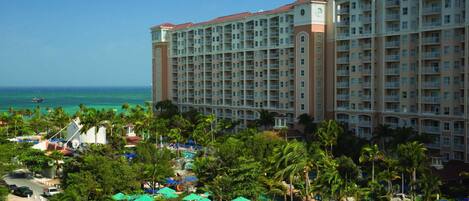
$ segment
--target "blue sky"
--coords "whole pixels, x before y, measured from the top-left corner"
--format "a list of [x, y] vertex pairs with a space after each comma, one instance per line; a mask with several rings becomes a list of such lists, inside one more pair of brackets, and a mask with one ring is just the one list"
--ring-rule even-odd
[[218, 16], [226, 15], [246, 11], [255, 11], [271, 9], [292, 2], [292, 0], [141, 0], [4, 0], [0, 0], [0, 86], [151, 86], [151, 45], [149, 27], [164, 22], [180, 23], [190, 21], [195, 22], [208, 20]]

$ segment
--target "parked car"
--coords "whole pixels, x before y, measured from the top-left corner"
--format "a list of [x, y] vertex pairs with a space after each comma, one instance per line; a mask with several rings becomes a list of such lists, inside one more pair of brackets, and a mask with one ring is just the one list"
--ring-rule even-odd
[[15, 191], [14, 189], [13, 194], [21, 197], [29, 197], [27, 196], [31, 197], [33, 195], [33, 191], [28, 187], [24, 186], [20, 186], [22, 187], [18, 187]]
[[13, 192], [18, 188], [17, 185], [13, 184], [12, 185], [8, 185], [8, 187], [11, 193], [12, 192]]
[[43, 196], [46, 197], [50, 197], [52, 196], [60, 193], [59, 189], [55, 187], [48, 187], [50, 188], [45, 188], [43, 191]]

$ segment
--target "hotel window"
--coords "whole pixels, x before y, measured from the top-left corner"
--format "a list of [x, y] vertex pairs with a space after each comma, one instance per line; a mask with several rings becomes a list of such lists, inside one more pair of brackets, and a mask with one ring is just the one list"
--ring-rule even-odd
[[301, 47], [301, 51], [299, 52], [304, 53], [304, 47]]
[[402, 14], [405, 15], [409, 14], [408, 13], [408, 8], [406, 7], [405, 6], [402, 10]]
[[445, 14], [444, 19], [445, 24], [449, 24], [450, 22], [450, 15], [446, 15]]
[[301, 93], [301, 99], [304, 99], [304, 93]]
[[301, 59], [300, 62], [301, 65], [304, 65], [304, 59]]
[[304, 42], [305, 40], [305, 36], [301, 36], [300, 38], [301, 42]]
[[451, 0], [445, 0], [445, 8], [447, 8], [451, 7]]
[[301, 70], [300, 75], [303, 76], [304, 76], [304, 70]]
[[303, 81], [301, 81], [301, 87], [305, 87], [305, 82]]
[[301, 110], [304, 110], [305, 108], [304, 104], [301, 104]]

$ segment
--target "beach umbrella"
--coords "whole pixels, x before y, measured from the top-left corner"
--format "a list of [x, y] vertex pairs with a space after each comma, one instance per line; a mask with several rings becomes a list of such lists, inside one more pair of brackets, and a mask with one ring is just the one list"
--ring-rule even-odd
[[180, 197], [176, 194], [174, 193], [173, 193], [169, 193], [165, 194], [160, 194], [166, 199], [172, 199]]
[[250, 201], [250, 200], [244, 197], [240, 196], [241, 197], [238, 197], [232, 200], [233, 201]]
[[193, 193], [183, 198], [184, 201], [198, 201], [204, 197], [202, 197], [196, 194]]
[[127, 198], [128, 197], [124, 194], [122, 193], [118, 193], [112, 196], [113, 201], [114, 200], [118, 200], [118, 201], [122, 200], [126, 200]]
[[142, 195], [138, 197], [133, 201], [152, 201], [154, 200], [151, 196], [147, 195]]
[[167, 194], [174, 193], [172, 194], [176, 193], [176, 191], [168, 187], [164, 187], [164, 188], [158, 190], [157, 193], [158, 194]]

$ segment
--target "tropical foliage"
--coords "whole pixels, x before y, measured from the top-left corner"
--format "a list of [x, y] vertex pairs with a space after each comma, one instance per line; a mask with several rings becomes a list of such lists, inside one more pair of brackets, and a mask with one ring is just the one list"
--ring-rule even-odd
[[[428, 151], [423, 144], [427, 139], [406, 128], [393, 129], [386, 126], [379, 126], [369, 141], [348, 133], [346, 128], [333, 120], [328, 120], [315, 124], [313, 118], [306, 114], [300, 116], [298, 120], [305, 135], [305, 141], [286, 140], [282, 133], [262, 131], [271, 129], [274, 123], [275, 114], [265, 110], [261, 110], [253, 128], [239, 129], [237, 121], [217, 120], [214, 115], [203, 115], [195, 110], [180, 112], [177, 107], [169, 101], [163, 101], [155, 105], [133, 106], [124, 103], [120, 112], [112, 110], [100, 110], [80, 105], [80, 109], [73, 115], [66, 114], [61, 108], [43, 110], [39, 109], [16, 111], [12, 109], [0, 115], [0, 120], [5, 123], [0, 126], [0, 133], [3, 139], [16, 136], [42, 133], [49, 137], [62, 132], [72, 118], [79, 117], [84, 131], [93, 128], [106, 127], [109, 145], [92, 145], [82, 150], [74, 157], [65, 157], [58, 152], [46, 153], [29, 148], [29, 146], [7, 143], [0, 143], [0, 173], [4, 174], [21, 165], [35, 172], [52, 165], [63, 170], [61, 176], [64, 192], [50, 200], [105, 200], [115, 193], [120, 192], [132, 194], [142, 192], [141, 185], [145, 183], [153, 189], [166, 182], [166, 178], [176, 176], [176, 163], [182, 157], [179, 144], [190, 141], [202, 147], [195, 158], [192, 171], [198, 178], [198, 192], [210, 191], [214, 200], [229, 200], [241, 196], [257, 201], [261, 196], [271, 199], [309, 200], [320, 197], [324, 200], [346, 200], [350, 198], [357, 200], [390, 200], [394, 194], [402, 192], [414, 196], [421, 195], [423, 200], [433, 200], [440, 191], [441, 181], [430, 172]], [[134, 149], [125, 148], [125, 128], [131, 125], [142, 140]], [[135, 154], [135, 158], [130, 159], [125, 156], [130, 153]], [[16, 155], [20, 164], [12, 162]], [[175, 149], [166, 149], [171, 143]], [[59, 167], [61, 159], [66, 163]]]

